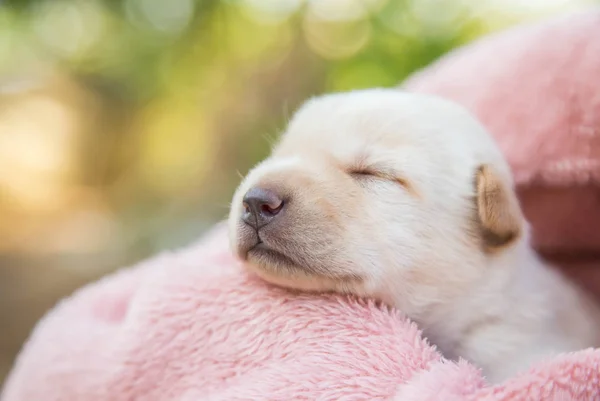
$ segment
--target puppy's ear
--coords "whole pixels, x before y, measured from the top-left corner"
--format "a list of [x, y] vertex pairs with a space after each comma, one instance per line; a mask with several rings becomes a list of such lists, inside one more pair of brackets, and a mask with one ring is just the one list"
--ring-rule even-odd
[[481, 234], [485, 251], [493, 251], [497, 249], [508, 245], [515, 241], [521, 234], [523, 222], [523, 218], [520, 207], [512, 188], [508, 187], [494, 171], [487, 165], [483, 165], [478, 168], [475, 181], [476, 193], [477, 221]]

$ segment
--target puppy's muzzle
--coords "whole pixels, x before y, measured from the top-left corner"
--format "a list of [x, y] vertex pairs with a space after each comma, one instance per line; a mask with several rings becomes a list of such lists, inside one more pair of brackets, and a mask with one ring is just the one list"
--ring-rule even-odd
[[273, 221], [280, 213], [284, 207], [284, 200], [276, 193], [274, 191], [257, 187], [253, 187], [244, 195], [243, 202], [244, 210], [241, 217], [242, 221], [246, 224], [258, 231], [259, 230]]

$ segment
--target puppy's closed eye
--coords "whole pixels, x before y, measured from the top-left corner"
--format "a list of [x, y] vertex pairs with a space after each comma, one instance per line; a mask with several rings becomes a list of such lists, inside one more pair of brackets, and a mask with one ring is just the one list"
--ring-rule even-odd
[[368, 180], [379, 180], [386, 181], [398, 184], [407, 189], [411, 188], [408, 182], [399, 175], [396, 171], [380, 166], [365, 166], [354, 168], [349, 170], [349, 174], [354, 178], [360, 182], [364, 182]]
[[369, 178], [377, 178], [386, 179], [387, 177], [379, 171], [372, 169], [361, 168], [359, 169], [354, 169], [349, 171], [349, 174], [353, 177], [358, 179]]
[[376, 178], [393, 181], [398, 174], [389, 167], [381, 163], [376, 163], [370, 162], [364, 157], [359, 159], [352, 165], [347, 169], [348, 173], [353, 177], [358, 179], [371, 177]]
[[394, 181], [395, 179], [394, 175], [389, 172], [382, 170], [377, 169], [373, 167], [362, 167], [358, 168], [352, 169], [347, 172], [354, 178], [358, 180], [375, 179], [391, 181]]

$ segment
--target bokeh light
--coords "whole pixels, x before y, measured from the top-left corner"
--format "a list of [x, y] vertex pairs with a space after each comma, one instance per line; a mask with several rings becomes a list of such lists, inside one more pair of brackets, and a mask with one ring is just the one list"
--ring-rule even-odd
[[62, 57], [69, 57], [74, 58], [93, 50], [93, 46], [99, 42], [105, 34], [107, 27], [105, 16], [101, 7], [96, 1], [74, 2], [63, 0], [39, 3], [32, 11], [33, 15], [30, 22], [32, 30], [40, 43], [44, 45], [51, 51]]
[[195, 5], [193, 0], [172, 0], [168, 1], [160, 0], [127, 0], [125, 4], [127, 18], [133, 24], [143, 29], [151, 29], [163, 34], [174, 35], [180, 34], [188, 25], [192, 21]]

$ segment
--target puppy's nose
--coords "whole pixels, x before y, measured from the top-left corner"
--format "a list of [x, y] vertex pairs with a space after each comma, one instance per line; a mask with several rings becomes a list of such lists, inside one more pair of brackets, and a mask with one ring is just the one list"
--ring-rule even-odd
[[258, 229], [270, 223], [279, 213], [283, 209], [284, 203], [280, 196], [270, 190], [255, 187], [250, 189], [245, 195], [243, 199], [243, 204], [245, 209], [242, 215], [242, 220], [247, 224], [256, 229]]

